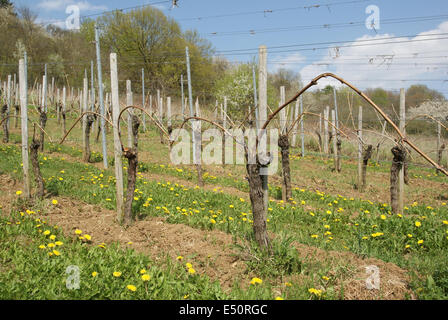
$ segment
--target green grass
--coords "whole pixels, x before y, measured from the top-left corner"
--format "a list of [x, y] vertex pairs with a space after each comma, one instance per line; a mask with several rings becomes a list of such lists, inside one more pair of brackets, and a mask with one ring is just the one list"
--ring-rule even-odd
[[[446, 250], [448, 239], [448, 209], [446, 205], [436, 208], [423, 204], [410, 205], [403, 216], [391, 214], [389, 206], [381, 203], [300, 189], [293, 191], [294, 204], [285, 204], [280, 201], [270, 201], [268, 229], [279, 236], [273, 241], [274, 255], [271, 259], [262, 252], [253, 252], [253, 259], [248, 261], [249, 270], [264, 278], [279, 278], [296, 274], [304, 274], [310, 277], [311, 269], [290, 249], [293, 241], [328, 250], [350, 251], [361, 256], [378, 258], [411, 271], [412, 287], [420, 298], [443, 299], [447, 297], [447, 262]], [[194, 188], [188, 188], [171, 181], [148, 181], [139, 174], [133, 212], [141, 218], [154, 216], [165, 217], [169, 223], [181, 223], [197, 228], [210, 230], [217, 229], [231, 234], [237, 238], [248, 240], [251, 248], [253, 239], [250, 204], [234, 196], [219, 192], [208, 192]], [[101, 170], [91, 165], [68, 162], [55, 157], [41, 156], [41, 168], [46, 181], [46, 189], [52, 193], [72, 197], [93, 204], [97, 204], [109, 209], [115, 209], [115, 185], [112, 170]], [[21, 173], [19, 148], [12, 146], [0, 147], [0, 172], [7, 173], [20, 180]], [[310, 295], [304, 286], [289, 293], [288, 298], [303, 298]], [[317, 267], [323, 275], [330, 266], [323, 264]], [[319, 282], [318, 278], [309, 283], [308, 287], [315, 287]], [[336, 298], [329, 287], [327, 298]], [[271, 193], [278, 193], [278, 187], [271, 186]], [[245, 291], [234, 289], [239, 292], [238, 297], [244, 297]], [[416, 226], [418, 220], [422, 225]]]

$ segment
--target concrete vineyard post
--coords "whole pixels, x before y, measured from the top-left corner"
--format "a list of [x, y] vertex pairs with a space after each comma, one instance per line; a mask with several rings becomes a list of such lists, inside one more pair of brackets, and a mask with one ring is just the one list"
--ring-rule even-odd
[[113, 125], [114, 147], [114, 160], [116, 183], [116, 194], [117, 216], [118, 223], [122, 223], [123, 219], [124, 210], [123, 191], [123, 176], [122, 155], [122, 151], [119, 132], [118, 125], [120, 109], [118, 85], [117, 57], [116, 53], [111, 53], [110, 56], [111, 84], [111, 96], [113, 112], [112, 111], [113, 119]]

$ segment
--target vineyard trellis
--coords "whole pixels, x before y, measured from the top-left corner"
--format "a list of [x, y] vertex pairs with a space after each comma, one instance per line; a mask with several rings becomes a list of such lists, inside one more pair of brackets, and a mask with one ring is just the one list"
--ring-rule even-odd
[[[256, 163], [248, 162], [252, 151], [247, 142], [236, 139], [229, 128], [241, 128], [246, 131], [254, 126], [258, 129], [255, 142], [256, 149], [263, 144], [266, 137], [265, 131], [274, 119], [280, 117], [280, 138], [277, 145], [281, 148], [282, 164], [282, 199], [287, 203], [291, 198], [291, 175], [289, 169], [290, 149], [295, 143], [290, 144], [290, 134], [294, 142], [298, 124], [301, 134], [301, 156], [305, 156], [304, 135], [304, 116], [313, 116], [319, 119], [319, 148], [326, 153], [330, 152], [329, 141], [332, 136], [335, 171], [340, 173], [342, 157], [340, 136], [349, 139], [348, 128], [339, 125], [336, 95], [335, 96], [335, 109], [331, 110], [327, 106], [324, 115], [302, 110], [302, 95], [324, 78], [334, 78], [364, 99], [384, 120], [381, 133], [371, 130], [371, 132], [390, 140], [394, 143], [390, 178], [392, 211], [400, 212], [400, 188], [401, 172], [404, 172], [408, 152], [407, 147], [414, 151], [439, 172], [448, 176], [447, 170], [441, 164], [441, 154], [445, 147], [440, 138], [441, 127], [447, 128], [442, 122], [427, 114], [419, 115], [407, 121], [411, 121], [419, 117], [428, 118], [435, 122], [438, 128], [437, 161], [432, 159], [407, 137], [405, 132], [406, 124], [402, 121], [400, 129], [384, 111], [366, 95], [351, 83], [332, 73], [325, 73], [317, 76], [285, 102], [284, 87], [281, 91], [280, 105], [268, 115], [266, 88], [266, 47], [260, 47], [259, 83], [254, 106], [249, 106], [247, 114], [239, 124], [231, 118], [227, 112], [227, 100], [221, 107], [221, 120], [217, 120], [218, 102], [215, 107], [215, 121], [201, 115], [198, 99], [193, 110], [193, 98], [191, 90], [191, 78], [189, 67], [187, 74], [190, 116], [185, 116], [186, 105], [183, 95], [183, 80], [181, 84], [182, 93], [181, 129], [188, 123], [193, 131], [193, 160], [197, 169], [199, 186], [203, 184], [200, 153], [202, 148], [200, 123], [204, 122], [216, 127], [223, 132], [223, 149], [228, 136], [233, 138], [234, 142], [243, 145], [246, 164], [246, 170], [254, 222], [253, 226], [255, 238], [260, 247], [269, 248], [269, 239], [266, 226], [267, 212], [267, 178], [266, 169], [273, 158], [269, 152], [263, 152], [256, 155]], [[172, 135], [174, 127], [172, 119], [176, 116], [171, 111], [171, 98], [167, 96], [166, 117], [163, 117], [163, 101], [158, 90], [156, 103], [157, 117], [152, 110], [152, 95], [148, 94], [150, 104], [146, 104], [144, 89], [144, 75], [142, 71], [142, 107], [133, 105], [131, 82], [127, 81], [127, 99], [125, 107], [120, 108], [118, 85], [117, 57], [113, 52], [110, 56], [111, 72], [111, 94], [106, 93], [106, 102], [104, 107], [95, 108], [94, 88], [93, 84], [89, 95], [87, 76], [84, 77], [83, 88], [75, 98], [73, 86], [70, 90], [71, 110], [75, 109], [76, 101], [79, 105], [79, 115], [70, 128], [66, 131], [66, 116], [67, 112], [66, 87], [63, 87], [61, 102], [59, 90], [52, 81], [49, 100], [51, 105], [55, 106], [59, 124], [62, 115], [62, 129], [63, 137], [58, 144], [63, 144], [76, 125], [82, 121], [84, 153], [84, 162], [90, 162], [90, 132], [95, 120], [109, 124], [113, 128], [114, 142], [114, 159], [117, 199], [117, 216], [120, 223], [130, 224], [132, 220], [132, 203], [134, 194], [138, 159], [138, 130], [141, 122], [146, 133], [146, 116], [159, 129], [162, 144], [164, 135], [168, 140], [170, 149], [177, 139]], [[39, 124], [27, 118], [28, 94], [25, 59], [19, 59], [19, 84], [8, 75], [6, 98], [7, 104], [3, 107], [1, 124], [4, 129], [4, 138], [7, 143], [9, 118], [19, 118], [17, 107], [14, 115], [10, 115], [11, 95], [14, 90], [16, 103], [20, 96], [20, 112], [22, 136], [22, 150], [25, 192], [27, 197], [31, 194], [28, 169], [28, 147], [31, 152], [31, 160], [38, 189], [37, 195], [43, 198], [44, 184], [39, 172], [39, 165], [37, 160], [39, 146], [43, 150], [45, 135], [51, 143], [54, 139], [45, 130], [48, 112], [47, 95], [47, 72], [43, 77], [41, 86], [36, 80], [32, 90], [37, 86], [38, 100], [41, 104], [36, 109], [39, 116]], [[360, 108], [358, 119], [358, 188], [362, 191], [366, 185], [366, 174], [368, 162], [372, 157], [373, 145], [365, 143], [361, 133], [369, 130], [362, 127], [362, 108]], [[128, 116], [128, 148], [124, 147], [121, 140], [120, 121], [127, 110]], [[122, 156], [128, 159], [128, 179], [126, 197], [124, 199]], [[28, 121], [34, 124], [32, 144], [28, 146], [28, 138], [27, 125]], [[386, 124], [392, 127], [397, 136], [396, 139], [385, 133]], [[287, 116], [285, 110], [295, 101], [295, 108]], [[322, 120], [325, 128], [324, 140], [321, 142]], [[40, 140], [35, 139], [36, 127], [40, 130]], [[102, 128], [98, 121], [98, 136]], [[187, 48], [187, 67], [189, 65]], [[99, 92], [101, 101], [103, 92]], [[165, 129], [164, 119], [168, 125]], [[139, 114], [143, 119], [139, 120]], [[330, 127], [332, 132], [329, 136]]]

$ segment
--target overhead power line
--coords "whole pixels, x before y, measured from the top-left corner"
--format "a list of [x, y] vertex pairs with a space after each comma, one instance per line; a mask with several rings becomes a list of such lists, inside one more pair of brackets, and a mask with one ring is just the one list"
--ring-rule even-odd
[[238, 12], [221, 14], [217, 15], [203, 16], [198, 17], [180, 18], [176, 20], [181, 21], [190, 21], [197, 20], [199, 21], [209, 19], [225, 18], [230, 17], [250, 15], [264, 15], [265, 17], [272, 13], [283, 12], [288, 12], [298, 10], [308, 10], [320, 8], [325, 8], [329, 9], [331, 7], [341, 5], [361, 3], [364, 3], [371, 0], [353, 0], [351, 1], [334, 2], [324, 3], [318, 3], [309, 5], [292, 7], [284, 8], [280, 8], [259, 10]]
[[[329, 24], [295, 26], [272, 28], [242, 30], [211, 32], [207, 35], [216, 36], [223, 36], [246, 35], [253, 35], [258, 34], [280, 32], [297, 31], [319, 29], [332, 29], [339, 28], [365, 26], [365, 20], [360, 21], [352, 22], [345, 22]], [[430, 16], [411, 17], [405, 18], [400, 18], [382, 19], [381, 24], [386, 24], [411, 23], [427, 21], [442, 20], [448, 19], [448, 14], [442, 14], [444, 15]]]

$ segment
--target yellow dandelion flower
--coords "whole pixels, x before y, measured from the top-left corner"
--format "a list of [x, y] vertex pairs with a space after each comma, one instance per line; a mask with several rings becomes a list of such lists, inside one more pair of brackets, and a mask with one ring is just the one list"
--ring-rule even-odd
[[151, 275], [145, 274], [141, 276], [141, 279], [144, 281], [149, 281], [151, 277], [149, 276]]
[[92, 273], [92, 277], [96, 277], [98, 274], [99, 273], [95, 271], [93, 272]]
[[82, 230], [78, 229], [76, 229], [75, 232], [76, 235], [78, 235], [82, 234]]
[[53, 199], [52, 202], [53, 205], [57, 205], [58, 203], [59, 202], [55, 199]]
[[322, 290], [320, 290], [313, 288], [311, 288], [307, 291], [310, 291], [308, 292], [317, 296], [321, 296], [322, 292]]
[[190, 274], [195, 274], [196, 272], [194, 268], [189, 268], [188, 271]]
[[133, 292], [134, 292], [138, 289], [133, 285], [127, 285], [127, 289]]
[[113, 276], [115, 277], [119, 277], [123, 274], [120, 272], [113, 272]]
[[250, 284], [254, 285], [258, 284], [262, 284], [263, 280], [262, 282], [262, 279], [254, 277], [250, 282]]

